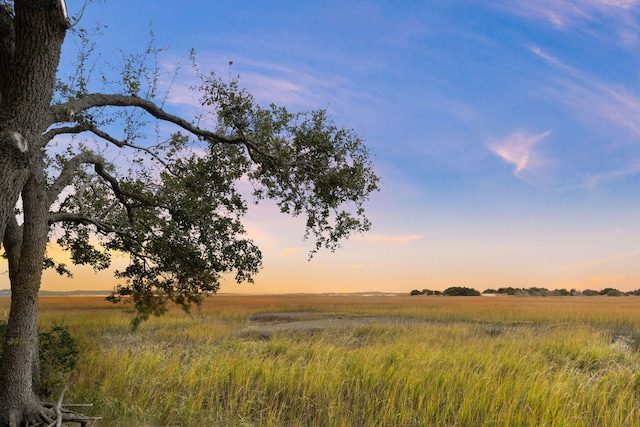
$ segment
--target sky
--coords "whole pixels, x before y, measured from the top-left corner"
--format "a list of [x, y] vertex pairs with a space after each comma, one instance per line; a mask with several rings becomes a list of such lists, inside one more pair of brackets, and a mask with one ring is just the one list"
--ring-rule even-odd
[[[303, 240], [304, 222], [282, 215], [269, 203], [253, 207], [245, 219], [246, 229], [264, 253], [264, 267], [254, 284], [223, 283], [221, 293], [336, 292], [408, 292], [413, 289], [444, 289], [453, 285], [478, 288], [527, 287], [634, 290], [640, 286], [640, 0], [574, 0], [270, 1], [110, 1], [89, 3], [78, 27], [104, 26], [92, 39], [104, 62], [116, 64], [122, 53], [145, 49], [151, 28], [158, 46], [167, 48], [158, 58], [168, 92], [166, 110], [185, 115], [198, 113], [197, 100], [186, 90], [194, 82], [189, 70], [189, 52], [195, 48], [199, 69], [240, 76], [240, 81], [263, 104], [274, 102], [295, 110], [327, 108], [339, 125], [353, 129], [367, 141], [383, 184], [366, 207], [373, 224], [371, 232], [348, 239], [336, 253], [323, 252], [308, 260], [311, 243]], [[43, 289], [110, 289], [117, 283], [107, 271], [95, 276], [91, 269], [76, 269], [74, 279], [58, 279], [51, 273], [45, 274]], [[70, 72], [77, 50], [77, 37], [67, 37], [60, 72]], [[84, 1], [66, 0], [70, 15], [78, 15]]]

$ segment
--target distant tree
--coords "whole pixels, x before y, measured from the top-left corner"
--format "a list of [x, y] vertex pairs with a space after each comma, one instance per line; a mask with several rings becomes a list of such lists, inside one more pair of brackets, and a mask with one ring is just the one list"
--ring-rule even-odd
[[438, 291], [431, 290], [427, 289], [423, 289], [421, 290], [413, 289], [410, 294], [413, 295], [436, 295], [440, 292]]
[[563, 288], [564, 289], [557, 289], [553, 291], [553, 295], [558, 296], [571, 296], [572, 294], [571, 292]]
[[511, 295], [515, 295], [520, 292], [521, 292], [521, 289], [510, 287], [502, 287], [498, 289], [498, 293], [501, 294]]
[[486, 294], [498, 294], [499, 292], [497, 290], [490, 288], [485, 290], [481, 293]]
[[[198, 118], [184, 118], [167, 111], [157, 93], [158, 77], [144, 55], [126, 57], [119, 81], [105, 80], [104, 89], [91, 91], [90, 71], [80, 67], [71, 80], [57, 82], [56, 75], [63, 41], [70, 27], [64, 0], [0, 0], [0, 238], [8, 263], [12, 291], [10, 312], [0, 371], [0, 426], [50, 425], [79, 418], [67, 412], [52, 424], [58, 414], [37, 399], [32, 380], [36, 376], [38, 296], [44, 266], [69, 271], [45, 254], [53, 227], [60, 236], [56, 242], [70, 252], [72, 262], [104, 269], [110, 265], [110, 252], [129, 254], [129, 265], [115, 275], [121, 281], [110, 300], [131, 302], [137, 313], [135, 322], [163, 313], [169, 300], [187, 309], [218, 289], [222, 274], [234, 274], [236, 282], [251, 281], [261, 267], [261, 252], [246, 235], [241, 219], [248, 206], [236, 185], [241, 179], [253, 184], [255, 200], [274, 199], [282, 213], [305, 217], [306, 235], [315, 242], [312, 254], [324, 247], [333, 251], [346, 236], [370, 229], [363, 205], [379, 185], [364, 140], [350, 130], [335, 126], [325, 110], [295, 113], [274, 105], [264, 108], [234, 80], [225, 81], [212, 74], [200, 73], [199, 96], [203, 109], [217, 119], [211, 128], [200, 127]], [[174, 131], [145, 140], [144, 136], [167, 128]], [[157, 49], [147, 51], [152, 58]]]
[[620, 290], [613, 288], [606, 288], [598, 292], [601, 294], [599, 295], [614, 296], [622, 296], [623, 294]]
[[475, 289], [466, 287], [452, 287], [445, 289], [444, 294], [446, 296], [481, 296], [480, 292]]
[[532, 296], [545, 296], [550, 295], [553, 293], [548, 290], [549, 289], [538, 287], [532, 287], [528, 289], [527, 288], [527, 293]]
[[596, 296], [600, 295], [600, 292], [595, 290], [587, 289], [586, 289], [582, 291], [582, 295], [585, 296]]

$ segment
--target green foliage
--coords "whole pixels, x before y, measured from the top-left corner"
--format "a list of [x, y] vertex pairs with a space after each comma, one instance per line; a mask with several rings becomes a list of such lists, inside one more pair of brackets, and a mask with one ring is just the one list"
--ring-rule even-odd
[[[39, 345], [40, 387], [39, 393], [44, 396], [51, 396], [53, 392], [61, 387], [68, 376], [73, 370], [78, 362], [79, 352], [79, 347], [77, 341], [68, 331], [68, 327], [61, 325], [55, 325], [44, 331], [39, 333], [38, 340]], [[7, 323], [0, 321], [0, 348], [3, 348], [6, 337]]]
[[622, 296], [623, 294], [622, 292], [617, 289], [613, 288], [606, 288], [600, 291], [600, 295], [613, 296]]
[[[187, 121], [161, 111], [151, 100], [157, 97], [158, 80], [157, 50], [152, 33], [149, 48], [140, 55], [125, 56], [118, 82], [104, 82], [110, 89], [116, 86], [123, 95], [115, 104], [140, 107], [143, 98], [149, 102], [140, 108], [118, 110], [110, 114], [102, 108], [84, 108], [73, 116], [79, 129], [91, 131], [99, 139], [72, 146], [48, 159], [51, 186], [67, 181], [73, 191], [61, 192], [55, 205], [56, 230], [62, 233], [56, 243], [69, 252], [73, 263], [90, 265], [97, 270], [109, 267], [112, 253], [127, 254], [131, 260], [126, 267], [116, 272], [119, 282], [109, 301], [131, 303], [136, 313], [134, 326], [154, 315], [165, 314], [169, 300], [187, 309], [218, 290], [222, 275], [234, 275], [237, 282], [252, 282], [262, 266], [262, 254], [252, 240], [248, 239], [241, 220], [247, 209], [246, 195], [237, 189], [239, 181], [250, 181], [255, 202], [266, 198], [274, 200], [283, 214], [306, 217], [304, 237], [315, 241], [310, 257], [322, 248], [335, 250], [350, 234], [366, 232], [371, 226], [363, 207], [372, 192], [377, 191], [379, 182], [364, 140], [353, 131], [336, 126], [325, 110], [294, 113], [276, 105], [262, 106], [234, 79], [225, 82], [215, 74], [198, 74], [202, 82], [198, 88], [205, 115], [216, 117], [215, 131], [197, 128]], [[85, 68], [94, 47], [85, 33], [80, 33], [79, 72], [67, 82], [58, 86], [57, 101], [63, 103], [92, 97], [90, 85], [93, 70]], [[147, 113], [180, 126], [183, 130], [165, 138], [158, 137], [156, 143], [144, 140], [147, 123], [142, 117]], [[127, 157], [128, 170], [106, 161], [102, 152], [118, 149], [118, 157]], [[124, 136], [119, 140], [101, 129], [120, 125]], [[47, 265], [63, 273], [68, 271], [65, 265], [56, 265], [52, 260]]]
[[475, 289], [466, 287], [452, 287], [445, 289], [444, 292], [443, 292], [445, 296], [481, 296], [480, 292]]
[[77, 363], [79, 355], [79, 349], [77, 341], [69, 332], [67, 327], [62, 325], [56, 325], [49, 329], [39, 334], [40, 380], [41, 393], [49, 397], [54, 391], [62, 386], [65, 379], [73, 370]]
[[320, 110], [291, 114], [283, 107], [272, 105], [267, 108], [261, 107], [247, 91], [239, 89], [237, 80], [225, 82], [213, 74], [200, 77], [204, 80], [199, 90], [203, 93], [202, 104], [218, 110], [219, 132], [232, 139], [253, 141], [247, 148], [247, 152], [254, 166], [247, 176], [257, 185], [254, 195], [257, 199], [269, 198], [275, 200], [283, 213], [307, 216], [305, 237], [312, 237], [316, 243], [314, 252], [324, 247], [333, 250], [339, 246], [339, 241], [354, 233], [367, 231], [371, 224], [364, 214], [363, 204], [368, 200], [369, 194], [378, 190], [379, 177], [374, 173], [369, 153], [363, 139], [352, 131], [336, 126], [325, 110]]
[[441, 295], [442, 293], [441, 291], [425, 289], [421, 289], [423, 290], [412, 290], [410, 294], [411, 295], [413, 296], [418, 295]]

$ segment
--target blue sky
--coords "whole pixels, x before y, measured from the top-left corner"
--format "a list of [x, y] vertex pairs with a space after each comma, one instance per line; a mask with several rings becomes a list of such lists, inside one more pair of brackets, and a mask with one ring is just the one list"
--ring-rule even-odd
[[[186, 90], [194, 82], [189, 67], [189, 50], [196, 49], [200, 69], [235, 75], [261, 102], [283, 104], [293, 110], [328, 107], [338, 124], [351, 128], [364, 137], [374, 153], [376, 169], [382, 178], [382, 191], [373, 197], [367, 209], [374, 225], [370, 233], [347, 240], [339, 252], [321, 254], [307, 262], [309, 243], [302, 240], [303, 223], [278, 214], [268, 203], [253, 209], [247, 217], [247, 229], [264, 251], [264, 269], [253, 285], [223, 284], [222, 292], [285, 292], [374, 291], [407, 292], [413, 289], [471, 286], [480, 290], [501, 286], [596, 289], [612, 286], [627, 291], [640, 286], [640, 0], [370, 1], [128, 1], [113, 0], [88, 4], [80, 26], [104, 25], [103, 35], [94, 38], [103, 61], [118, 64], [118, 49], [131, 53], [146, 47], [151, 21], [157, 44], [168, 48], [160, 57], [161, 68], [171, 80], [171, 69], [181, 68], [168, 97], [167, 110], [187, 115], [199, 112], [195, 98]], [[97, 279], [82, 270], [73, 281], [58, 281], [47, 275], [43, 288], [111, 287], [114, 281], [102, 273]], [[68, 69], [75, 52], [74, 38], [69, 36], [61, 69]], [[78, 13], [83, 1], [67, 0], [70, 15]]]

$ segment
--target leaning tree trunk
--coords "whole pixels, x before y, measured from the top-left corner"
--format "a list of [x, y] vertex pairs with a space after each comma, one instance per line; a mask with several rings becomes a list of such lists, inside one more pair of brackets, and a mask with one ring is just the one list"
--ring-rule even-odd
[[[42, 155], [43, 147], [42, 133], [46, 130], [61, 48], [69, 23], [61, 15], [62, 0], [13, 0], [13, 11], [0, 4], [0, 239], [9, 258], [10, 276], [12, 294], [7, 333], [0, 371], [0, 426], [25, 424], [33, 419], [41, 408], [32, 385], [37, 354], [37, 327], [38, 293], [41, 280], [43, 255], [46, 247], [48, 226], [47, 221], [48, 208]], [[23, 222], [21, 230], [16, 230], [17, 224], [13, 216], [16, 203], [21, 193], [23, 201]]]

